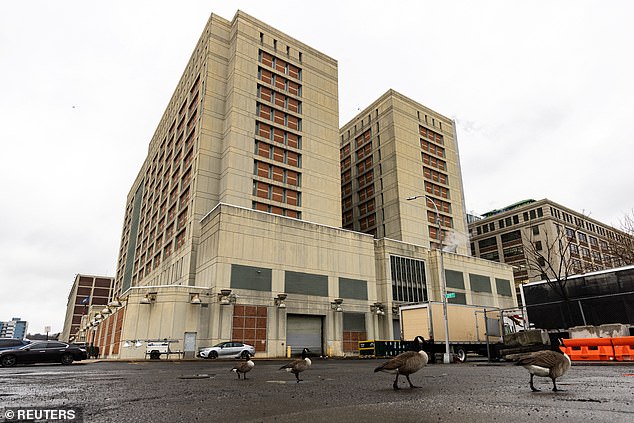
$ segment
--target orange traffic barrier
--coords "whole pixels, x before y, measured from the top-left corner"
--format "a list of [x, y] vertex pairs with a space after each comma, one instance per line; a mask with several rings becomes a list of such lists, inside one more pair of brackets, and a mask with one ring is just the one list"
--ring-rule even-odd
[[612, 344], [613, 344], [615, 357], [617, 361], [634, 361], [634, 336], [627, 336], [625, 337], [617, 337], [611, 338]]
[[574, 339], [563, 339], [564, 346], [559, 348], [569, 356], [571, 360], [584, 361], [610, 361], [615, 359], [614, 347], [611, 341], [612, 338], [578, 338]]

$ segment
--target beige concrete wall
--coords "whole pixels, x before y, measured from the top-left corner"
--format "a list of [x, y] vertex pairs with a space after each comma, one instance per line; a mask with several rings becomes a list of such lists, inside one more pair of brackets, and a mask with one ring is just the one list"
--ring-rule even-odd
[[[272, 269], [272, 292], [234, 289], [239, 304], [264, 305], [269, 306], [268, 349], [267, 356], [279, 356], [285, 354], [285, 317], [287, 313], [324, 316], [325, 348], [336, 355], [342, 355], [341, 314], [332, 311], [330, 303], [339, 296], [338, 277], [366, 280], [368, 285], [368, 301], [362, 300], [344, 299], [344, 310], [369, 313], [369, 304], [378, 300], [375, 289], [374, 244], [371, 236], [241, 208], [220, 204], [202, 222], [202, 235], [199, 253], [197, 285], [209, 288], [214, 294], [223, 289], [230, 289], [231, 265], [238, 264]], [[286, 270], [324, 275], [328, 276], [328, 297], [297, 294], [289, 294], [286, 302], [287, 308], [281, 311], [274, 306], [273, 299], [277, 294], [284, 291], [284, 274]], [[230, 334], [216, 330], [220, 316], [211, 314], [208, 338], [210, 343], [229, 338]], [[371, 319], [368, 325], [368, 332], [374, 336], [374, 328]]]
[[[516, 293], [513, 286], [513, 271], [512, 267], [504, 264], [462, 255], [450, 253], [443, 253], [445, 269], [455, 270], [463, 273], [465, 290], [451, 288], [447, 291], [466, 292], [467, 304], [486, 306], [490, 306], [500, 308], [509, 308], [517, 306], [517, 300]], [[489, 277], [492, 289], [491, 293], [476, 292], [471, 289], [471, 284], [469, 278], [470, 273]], [[495, 280], [496, 278], [503, 279], [510, 281], [512, 294], [511, 296], [503, 296], [498, 294]], [[440, 302], [443, 296], [439, 295], [433, 299]]]

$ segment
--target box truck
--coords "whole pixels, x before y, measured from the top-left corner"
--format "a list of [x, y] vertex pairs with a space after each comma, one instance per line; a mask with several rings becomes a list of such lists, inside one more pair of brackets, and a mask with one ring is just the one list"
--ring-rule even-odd
[[[516, 354], [548, 348], [550, 342], [546, 331], [524, 331], [517, 321], [507, 317], [503, 310], [494, 307], [454, 304], [447, 304], [447, 321], [450, 352], [457, 361], [465, 362], [468, 353], [474, 353], [497, 360], [511, 354]], [[433, 357], [446, 352], [445, 320], [442, 302], [428, 302], [419, 304], [400, 306], [401, 328], [402, 332], [401, 337], [403, 341], [413, 341], [416, 336], [422, 336], [426, 341], [426, 350]]]

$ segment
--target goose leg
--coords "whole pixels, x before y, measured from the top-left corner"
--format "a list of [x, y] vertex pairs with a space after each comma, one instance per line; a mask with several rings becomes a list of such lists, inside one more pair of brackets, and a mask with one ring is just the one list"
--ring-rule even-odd
[[409, 375], [406, 375], [406, 378], [409, 383], [411, 389], [412, 388], [421, 388], [421, 387], [413, 385], [409, 377]]
[[537, 392], [540, 391], [540, 390], [534, 387], [534, 385], [533, 380], [534, 376], [531, 372], [530, 377], [530, 387], [533, 392]]
[[555, 378], [552, 379], [553, 383], [553, 387], [552, 391], [554, 392], [558, 392], [558, 391], [560, 392], [564, 390], [560, 389], [557, 388]]
[[302, 380], [299, 378], [299, 373], [295, 373], [296, 379], [297, 379], [297, 383], [298, 383]]
[[243, 377], [244, 381], [245, 380], [247, 379], [246, 374], [246, 372]]
[[398, 385], [398, 381], [399, 375], [397, 372], [395, 380], [393, 384], [393, 389], [397, 390], [399, 389]]
[[241, 379], [240, 374], [239, 372], [236, 372], [237, 375], [239, 380]]

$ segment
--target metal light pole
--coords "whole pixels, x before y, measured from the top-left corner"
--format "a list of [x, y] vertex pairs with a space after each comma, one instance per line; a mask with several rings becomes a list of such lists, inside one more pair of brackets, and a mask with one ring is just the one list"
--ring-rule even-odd
[[448, 317], [447, 306], [446, 281], [445, 277], [442, 238], [440, 215], [434, 199], [426, 195], [418, 195], [407, 198], [407, 200], [414, 200], [420, 198], [424, 198], [428, 200], [432, 203], [436, 214], [437, 234], [439, 243], [440, 259], [440, 265], [441, 281], [442, 293], [443, 315], [445, 335], [445, 353], [443, 357], [443, 363], [447, 364], [451, 363], [451, 356], [449, 342]]

